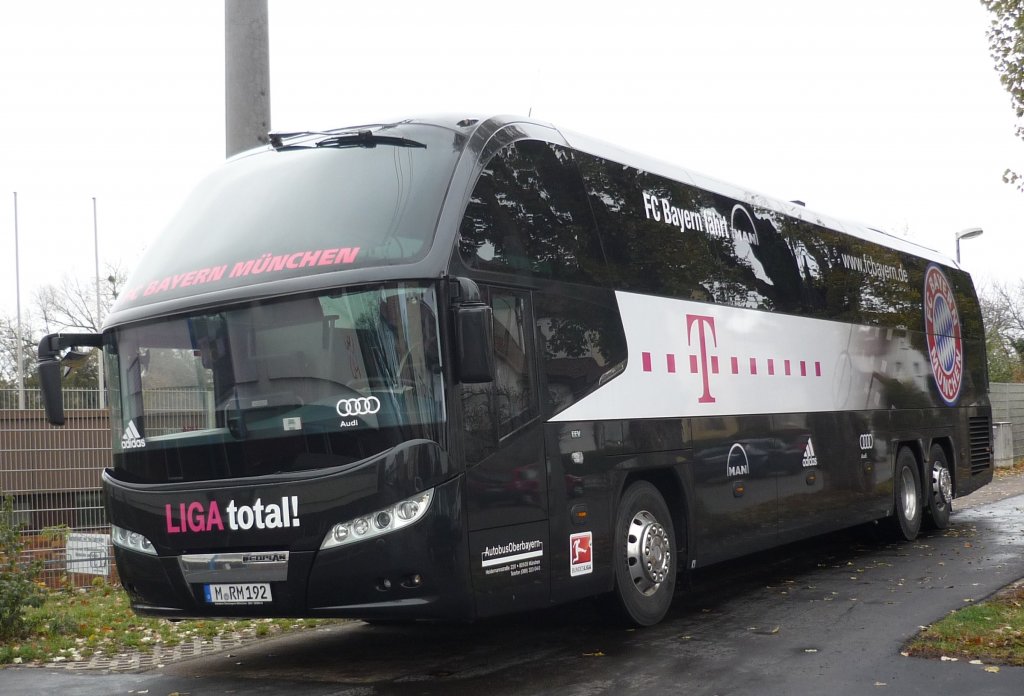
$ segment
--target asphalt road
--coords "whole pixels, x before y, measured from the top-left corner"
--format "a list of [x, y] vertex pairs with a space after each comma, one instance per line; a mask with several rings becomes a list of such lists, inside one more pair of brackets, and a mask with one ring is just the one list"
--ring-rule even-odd
[[67, 696], [105, 694], [322, 694], [361, 696], [380, 694], [558, 694], [564, 696], [599, 694], [830, 694], [993, 694], [1024, 695], [1024, 668], [1000, 667], [998, 672], [985, 671], [985, 666], [902, 657], [901, 646], [923, 626], [1024, 576], [1024, 480], [1018, 478], [996, 484], [959, 504], [950, 530], [924, 535], [912, 544], [891, 544], [864, 528], [815, 539], [699, 572], [690, 587], [681, 589], [669, 617], [657, 627], [627, 631], [607, 621], [598, 602], [584, 602], [547, 611], [466, 625], [341, 625], [252, 644], [247, 647], [132, 674], [78, 673], [58, 669], [10, 668], [0, 671], [0, 694], [60, 693]]

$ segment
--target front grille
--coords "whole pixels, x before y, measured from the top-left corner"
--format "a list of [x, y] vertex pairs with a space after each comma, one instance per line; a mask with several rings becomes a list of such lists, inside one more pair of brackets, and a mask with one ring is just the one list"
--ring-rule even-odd
[[969, 418], [970, 467], [972, 476], [983, 473], [991, 469], [992, 465], [992, 428], [990, 416], [977, 416]]

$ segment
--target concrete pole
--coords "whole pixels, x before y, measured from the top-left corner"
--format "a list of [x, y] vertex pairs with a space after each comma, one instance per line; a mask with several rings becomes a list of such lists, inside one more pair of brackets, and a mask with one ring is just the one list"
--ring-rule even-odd
[[269, 51], [267, 0], [225, 0], [225, 70], [226, 106], [226, 156], [230, 157], [238, 153], [267, 143], [270, 121]]

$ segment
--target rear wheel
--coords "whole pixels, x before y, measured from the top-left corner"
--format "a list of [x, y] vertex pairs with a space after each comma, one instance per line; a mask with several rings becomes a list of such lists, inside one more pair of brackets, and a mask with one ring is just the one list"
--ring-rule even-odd
[[935, 444], [931, 449], [929, 455], [928, 479], [926, 483], [928, 487], [928, 521], [930, 526], [936, 529], [945, 529], [949, 527], [953, 495], [952, 477], [945, 452], [941, 446]]
[[650, 482], [640, 481], [631, 485], [625, 492], [619, 504], [614, 541], [615, 582], [617, 598], [626, 618], [635, 625], [648, 626], [658, 623], [667, 613], [673, 598], [678, 564], [674, 532], [671, 515], [659, 491]]
[[920, 481], [917, 459], [909, 448], [904, 447], [899, 450], [896, 461], [894, 487], [895, 497], [895, 510], [890, 522], [892, 530], [897, 537], [910, 541], [916, 538], [921, 528], [923, 510]]

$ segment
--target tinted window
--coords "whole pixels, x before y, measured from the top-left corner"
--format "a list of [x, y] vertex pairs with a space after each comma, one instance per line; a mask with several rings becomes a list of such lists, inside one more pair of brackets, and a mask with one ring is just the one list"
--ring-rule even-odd
[[719, 261], [718, 272], [714, 288], [716, 301], [738, 307], [788, 312], [800, 311], [802, 286], [797, 256], [789, 242], [788, 233], [794, 226], [795, 220], [774, 212], [739, 203], [718, 194], [707, 194], [708, 209], [713, 210], [729, 224], [724, 233], [709, 235], [708, 241]]
[[602, 263], [600, 250], [576, 166], [570, 151], [557, 145], [536, 141], [519, 141], [503, 148], [495, 155], [481, 174], [466, 211], [461, 228], [460, 251], [466, 264], [477, 269], [528, 274], [569, 281], [593, 280], [598, 277]]
[[978, 300], [970, 277], [967, 273], [950, 269], [943, 269], [953, 287], [963, 332], [965, 338], [977, 339], [984, 337], [984, 328], [982, 324], [982, 315]]
[[537, 414], [534, 377], [530, 367], [530, 325], [525, 294], [495, 289], [491, 294], [490, 303], [493, 310], [495, 377], [489, 384], [463, 384], [462, 398], [466, 455], [468, 463], [478, 462], [497, 449], [501, 440], [532, 420]]
[[[615, 288], [637, 292], [649, 292], [688, 299], [711, 300], [717, 263], [707, 243], [705, 234], [679, 220], [678, 211], [700, 211], [702, 204], [698, 192], [691, 187], [587, 154], [577, 153], [580, 170], [595, 217], [608, 263], [607, 284]], [[673, 221], [673, 208], [677, 214]]]
[[920, 278], [923, 267], [920, 260], [872, 242], [799, 221], [792, 228], [789, 240], [796, 254], [803, 286], [800, 312], [819, 317], [853, 323], [893, 327], [913, 327], [919, 323], [921, 308]]
[[575, 295], [536, 295], [536, 306], [538, 335], [543, 342], [543, 367], [547, 378], [548, 406], [552, 416], [582, 398], [619, 373], [626, 360], [626, 342], [624, 332], [614, 299], [609, 293], [606, 302], [586, 301]]
[[454, 134], [440, 129], [405, 126], [381, 131], [397, 133], [425, 147], [378, 144], [373, 147], [307, 147], [269, 151], [231, 161], [199, 185], [141, 261], [115, 309], [238, 286], [359, 267], [404, 263], [423, 257], [432, 241], [439, 212], [458, 154]]

